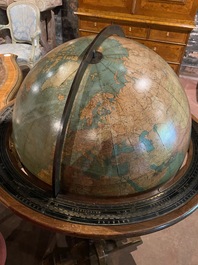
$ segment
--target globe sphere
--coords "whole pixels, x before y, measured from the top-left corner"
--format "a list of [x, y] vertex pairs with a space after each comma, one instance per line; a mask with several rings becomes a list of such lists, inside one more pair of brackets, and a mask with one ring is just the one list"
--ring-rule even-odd
[[[188, 149], [191, 135], [191, 117], [187, 98], [177, 76], [171, 68], [163, 59], [150, 49], [130, 39], [112, 35], [101, 44], [98, 50], [102, 56], [98, 62], [89, 64], [80, 83], [76, 97], [73, 104], [66, 130], [61, 158], [61, 192], [70, 194], [104, 198], [127, 196], [151, 190], [158, 187], [174, 177], [182, 165]], [[62, 114], [75, 76], [83, 57], [84, 52], [95, 36], [89, 36], [73, 40], [59, 46], [44, 56], [26, 77], [17, 96], [14, 106], [13, 119], [13, 141], [20, 160], [26, 170], [45, 183], [52, 185], [52, 174], [55, 148], [58, 134], [60, 130]]]

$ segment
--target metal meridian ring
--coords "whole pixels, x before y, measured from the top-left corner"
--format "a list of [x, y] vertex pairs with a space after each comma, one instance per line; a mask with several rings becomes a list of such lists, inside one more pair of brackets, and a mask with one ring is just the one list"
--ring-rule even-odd
[[86, 69], [89, 64], [93, 62], [95, 52], [105, 39], [114, 34], [124, 37], [124, 33], [120, 27], [116, 25], [111, 25], [102, 30], [95, 38], [88, 47], [82, 54], [83, 58], [81, 63], [75, 76], [67, 99], [65, 105], [61, 119], [59, 131], [57, 137], [54, 156], [53, 165], [52, 181], [53, 187], [53, 194], [56, 198], [60, 190], [60, 183], [61, 161], [61, 157], [63, 149], [64, 139], [69, 119], [73, 104], [81, 82], [83, 76]]

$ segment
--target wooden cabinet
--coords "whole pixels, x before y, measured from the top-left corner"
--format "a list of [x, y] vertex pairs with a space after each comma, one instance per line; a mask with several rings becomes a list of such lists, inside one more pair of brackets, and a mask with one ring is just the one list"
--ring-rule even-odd
[[[193, 18], [196, 11], [197, 5], [197, 1], [189, 0], [137, 0], [136, 3], [135, 8], [135, 12], [136, 14], [149, 15], [153, 15], [166, 18], [173, 18], [172, 16], [174, 15], [174, 18], [187, 20]], [[157, 14], [154, 14], [156, 10]]]
[[83, 33], [81, 34], [82, 36], [84, 31], [85, 32], [96, 33], [100, 32], [103, 28], [111, 24], [109, 21], [107, 21], [99, 19], [92, 19], [86, 18], [88, 19], [82, 19], [80, 22], [80, 29], [78, 29]]
[[147, 46], [152, 49], [168, 62], [177, 74], [178, 73], [190, 32], [195, 26], [195, 17], [198, 6], [198, 0], [114, 0], [113, 2], [109, 0], [79, 0], [77, 13], [79, 20], [79, 36], [85, 36], [98, 33], [105, 27], [111, 24], [117, 24], [121, 26], [127, 38], [131, 38]]
[[97, 10], [97, 12], [103, 11], [120, 12], [127, 13], [129, 12], [131, 8], [131, 4], [132, 0], [114, 0], [113, 2], [109, 0], [83, 0], [79, 1], [79, 7], [84, 7], [82, 8], [88, 9]]

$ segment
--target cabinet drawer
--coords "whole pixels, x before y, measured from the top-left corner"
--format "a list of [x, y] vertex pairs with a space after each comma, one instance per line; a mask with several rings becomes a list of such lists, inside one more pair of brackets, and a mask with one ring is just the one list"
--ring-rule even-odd
[[138, 27], [131, 25], [126, 25], [126, 24], [124, 25], [120, 24], [120, 25], [122, 28], [124, 32], [126, 37], [133, 38], [140, 38], [145, 39], [147, 38], [148, 28], [144, 27]]
[[185, 44], [187, 40], [188, 36], [188, 34], [187, 33], [183, 33], [171, 31], [160, 30], [152, 29], [150, 30], [149, 39], [153, 40], [157, 40], [162, 41], [171, 42]]
[[153, 42], [151, 41], [141, 41], [140, 39], [139, 43], [140, 42], [154, 51], [158, 54], [165, 60], [169, 62], [181, 63], [180, 62], [181, 60], [184, 52], [185, 46], [179, 45], [170, 44]]
[[96, 35], [98, 33], [95, 33], [88, 31], [79, 30], [80, 37], [84, 37], [92, 35]]
[[111, 24], [110, 22], [103, 21], [99, 20], [95, 19], [97, 20], [80, 20], [80, 25], [79, 29], [82, 30], [87, 30], [93, 32], [97, 32], [97, 33], [101, 31], [104, 28]]

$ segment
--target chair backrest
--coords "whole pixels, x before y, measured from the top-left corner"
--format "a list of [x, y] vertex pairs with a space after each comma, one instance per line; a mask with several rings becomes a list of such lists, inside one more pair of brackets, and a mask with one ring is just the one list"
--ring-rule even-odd
[[7, 14], [9, 22], [10, 32], [12, 40], [13, 43], [20, 42], [24, 42], [31, 43], [33, 34], [38, 30], [40, 30], [40, 12], [37, 6], [31, 3], [24, 2], [20, 1], [22, 2], [15, 2], [9, 5], [7, 9]]

